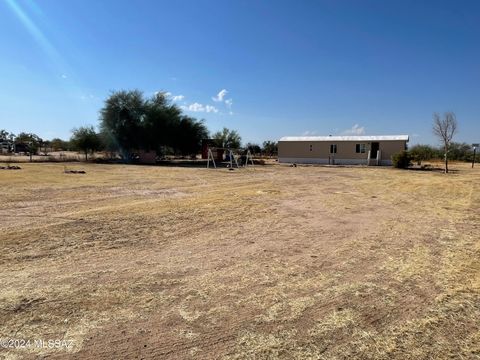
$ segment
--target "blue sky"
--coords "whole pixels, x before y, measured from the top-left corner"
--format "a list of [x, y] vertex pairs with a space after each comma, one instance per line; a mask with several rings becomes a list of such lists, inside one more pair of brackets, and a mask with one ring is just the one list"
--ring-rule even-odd
[[59, 137], [68, 138], [73, 127], [98, 123], [98, 112], [111, 90], [141, 89], [147, 96], [165, 90], [189, 115], [205, 119], [210, 130], [215, 131], [224, 126], [239, 130], [244, 140], [257, 142], [289, 135], [368, 134], [410, 134], [412, 143], [436, 143], [431, 131], [432, 112], [455, 111], [459, 124], [458, 141], [480, 142], [480, 1], [368, 1], [239, 1], [53, 0], [0, 0], [0, 127], [14, 132], [31, 131], [45, 138]]

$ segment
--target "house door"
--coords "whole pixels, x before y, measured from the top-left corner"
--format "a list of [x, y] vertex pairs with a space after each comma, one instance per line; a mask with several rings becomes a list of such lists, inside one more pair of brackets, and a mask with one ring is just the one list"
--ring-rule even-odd
[[372, 159], [376, 159], [378, 150], [379, 150], [379, 143], [377, 142], [372, 142], [371, 145], [370, 158]]

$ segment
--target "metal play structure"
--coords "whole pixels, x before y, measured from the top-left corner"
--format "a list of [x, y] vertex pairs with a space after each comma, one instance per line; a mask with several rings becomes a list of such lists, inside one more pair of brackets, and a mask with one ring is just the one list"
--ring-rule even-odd
[[209, 147], [208, 149], [207, 168], [210, 168], [210, 162], [212, 163], [214, 168], [216, 169], [217, 165], [215, 161], [215, 157], [213, 151], [217, 152], [219, 150], [228, 154], [228, 160], [229, 162], [227, 166], [229, 169], [233, 169], [234, 165], [238, 168], [240, 168], [238, 161], [239, 156], [245, 156], [245, 161], [243, 167], [247, 168], [250, 161], [252, 167], [254, 166], [253, 157], [249, 149], [246, 149], [246, 154], [242, 155], [238, 155], [239, 151], [245, 153], [245, 149], [235, 149], [215, 147], [213, 148]]

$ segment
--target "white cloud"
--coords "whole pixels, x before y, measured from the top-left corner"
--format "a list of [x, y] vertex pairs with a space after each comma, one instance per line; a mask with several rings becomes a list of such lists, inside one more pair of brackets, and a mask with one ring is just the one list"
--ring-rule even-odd
[[169, 98], [171, 98], [172, 101], [181, 101], [186, 97], [183, 95], [174, 95], [170, 92], [157, 91], [154, 93], [156, 97], [157, 95], [162, 94], [166, 97]]
[[217, 110], [214, 106], [208, 105], [205, 106], [205, 111], [207, 112], [211, 112], [218, 113], [218, 108]]
[[181, 107], [182, 109], [194, 112], [201, 112], [214, 113], [218, 113], [218, 109], [213, 106], [209, 105], [204, 105], [196, 102], [187, 106], [183, 106]]
[[226, 89], [222, 89], [216, 96], [212, 97], [212, 100], [216, 102], [222, 102], [224, 101], [224, 97], [227, 95], [228, 91]]
[[306, 130], [303, 134], [303, 136], [312, 136], [317, 134], [317, 131]]
[[353, 127], [342, 132], [342, 134], [347, 135], [364, 135], [365, 133], [365, 129], [363, 126], [361, 127], [357, 124], [356, 124], [352, 126]]
[[181, 101], [186, 97], [183, 95], [174, 95], [173, 97], [172, 95], [172, 100], [175, 101]]
[[227, 107], [227, 108], [231, 109], [233, 103], [233, 99], [227, 99], [226, 101], [225, 99], [225, 103]]
[[193, 103], [188, 106], [187, 109], [194, 112], [203, 112], [205, 111], [205, 107], [202, 104], [198, 103]]

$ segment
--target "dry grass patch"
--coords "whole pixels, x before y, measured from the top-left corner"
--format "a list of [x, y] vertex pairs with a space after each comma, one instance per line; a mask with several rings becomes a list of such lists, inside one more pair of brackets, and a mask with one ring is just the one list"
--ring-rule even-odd
[[33, 339], [70, 339], [75, 343], [72, 349], [0, 349], [0, 358], [36, 358], [42, 354], [55, 358], [130, 358], [333, 359], [364, 358], [368, 359], [479, 358], [480, 288], [480, 254], [479, 235], [480, 170], [456, 164], [458, 171], [450, 175], [379, 168], [288, 167], [272, 166], [237, 171], [114, 165], [83, 165], [86, 175], [63, 174], [63, 164], [24, 164], [19, 172], [2, 172], [0, 185], [4, 191], [0, 213], [0, 320], [0, 338]]

